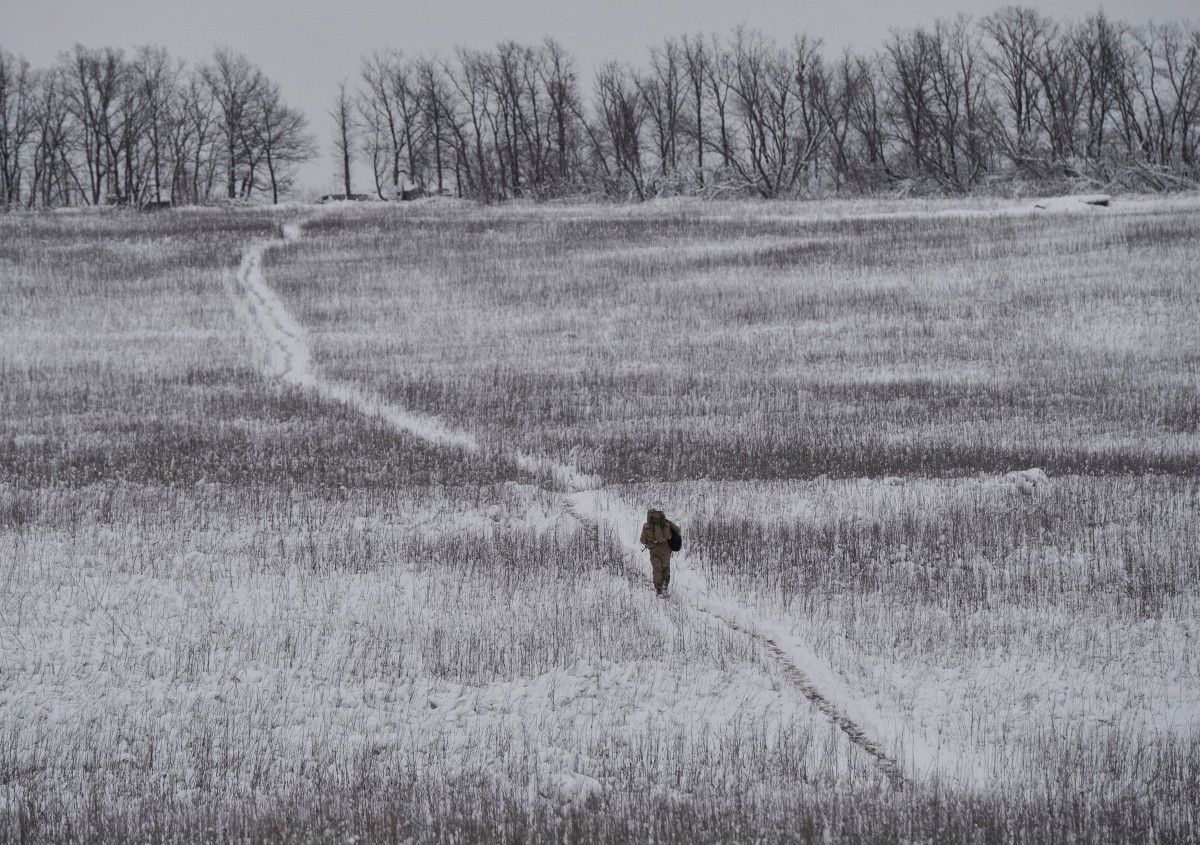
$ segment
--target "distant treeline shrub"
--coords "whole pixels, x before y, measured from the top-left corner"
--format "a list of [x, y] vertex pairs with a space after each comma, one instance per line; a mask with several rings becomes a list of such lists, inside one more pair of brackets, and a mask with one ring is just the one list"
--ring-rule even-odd
[[995, 182], [1028, 184], [1030, 191], [1080, 182], [1159, 190], [1193, 183], [1200, 173], [1200, 32], [1189, 24], [1131, 26], [1098, 13], [1079, 22], [1060, 24], [1032, 8], [1009, 6], [974, 22], [965, 17], [895, 32], [875, 51], [828, 54], [817, 39], [801, 33], [782, 46], [760, 32], [739, 27], [727, 36], [682, 36], [657, 45], [640, 68], [610, 61], [594, 69], [592, 91], [584, 91], [575, 60], [552, 38], [537, 46], [504, 42], [489, 50], [458, 49], [451, 61], [376, 53], [362, 62], [359, 92], [361, 154], [370, 165], [379, 197], [397, 196], [410, 181], [422, 189], [485, 200], [593, 194], [636, 199], [675, 194], [780, 196], [889, 190], [956, 193], [989, 189]]
[[[409, 57], [392, 50], [363, 58], [357, 87], [342, 85], [333, 109], [341, 184], [349, 195], [355, 161], [366, 166], [379, 199], [446, 193], [486, 201], [590, 195], [630, 199], [679, 194], [778, 197], [843, 192], [961, 193], [1059, 190], [1080, 184], [1160, 191], [1195, 184], [1200, 172], [1200, 32], [1192, 23], [1126, 24], [1099, 12], [1078, 22], [1058, 23], [1032, 7], [1009, 6], [974, 21], [965, 17], [895, 31], [875, 50], [832, 54], [815, 38], [800, 33], [782, 45], [756, 30], [669, 38], [639, 67], [611, 61], [594, 68], [589, 92], [576, 61], [554, 38], [535, 45], [507, 41], [485, 50], [457, 48], [451, 57]], [[278, 87], [242, 56], [220, 49], [209, 63], [187, 71], [159, 48], [142, 48], [129, 58], [119, 50], [76, 48], [48, 70], [33, 70], [25, 60], [0, 51], [0, 206], [203, 201], [286, 192], [295, 164], [314, 153], [303, 116], [283, 103]]]

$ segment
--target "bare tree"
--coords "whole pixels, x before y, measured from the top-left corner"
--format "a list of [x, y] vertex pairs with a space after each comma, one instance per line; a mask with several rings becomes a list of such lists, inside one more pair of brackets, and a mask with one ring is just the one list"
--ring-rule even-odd
[[938, 139], [936, 159], [930, 159], [931, 172], [951, 189], [964, 190], [976, 182], [986, 166], [987, 147], [983, 130], [984, 116], [988, 110], [982, 73], [976, 58], [981, 53], [976, 39], [965, 17], [961, 17], [952, 23], [937, 21], [932, 36], [932, 90], [935, 106], [933, 117]]
[[62, 57], [63, 69], [61, 80], [71, 118], [77, 129], [77, 136], [86, 176], [86, 190], [82, 192], [84, 200], [94, 205], [99, 204], [106, 194], [106, 188], [113, 188], [115, 164], [111, 157], [113, 111], [122, 72], [123, 57], [120, 51], [107, 48], [95, 51], [76, 45], [73, 52]]
[[413, 87], [411, 65], [396, 51], [377, 53], [364, 60], [360, 73], [362, 87], [358, 98], [359, 114], [365, 133], [369, 157], [372, 161], [377, 193], [382, 198], [385, 180], [394, 196], [400, 194], [402, 174], [415, 182], [420, 131], [419, 123], [420, 117], [419, 96]]
[[338, 159], [344, 194], [348, 199], [352, 194], [352, 182], [351, 171], [355, 136], [358, 128], [354, 113], [352, 99], [345, 82], [339, 84], [333, 107], [330, 112], [335, 127], [334, 140], [334, 148]]
[[34, 132], [36, 124], [33, 74], [27, 61], [0, 50], [0, 204], [20, 204], [22, 196], [23, 154]]
[[462, 137], [462, 155], [469, 182], [469, 191], [475, 196], [485, 201], [492, 201], [503, 188], [504, 180], [502, 171], [498, 184], [494, 184], [492, 163], [494, 150], [489, 141], [489, 126], [494, 133], [495, 125], [493, 110], [492, 87], [488, 84], [490, 57], [485, 52], [460, 49], [457, 53], [457, 70], [445, 65], [444, 72], [457, 93], [457, 101], [463, 105], [469, 138]]
[[826, 131], [823, 118], [814, 101], [812, 69], [815, 61], [817, 42], [799, 37], [791, 49], [779, 49], [760, 33], [737, 30], [733, 45], [733, 80], [731, 84], [742, 125], [742, 146], [730, 159], [733, 168], [748, 187], [767, 199], [793, 191], [802, 174], [808, 171]]
[[684, 37], [682, 43], [682, 54], [687, 90], [690, 124], [696, 158], [696, 173], [699, 186], [703, 188], [705, 183], [704, 166], [704, 153], [706, 141], [705, 126], [706, 79], [709, 71], [709, 51], [703, 38], [697, 34], [694, 38]]
[[1071, 161], [1079, 154], [1078, 129], [1084, 102], [1085, 68], [1083, 58], [1071, 35], [1056, 31], [1049, 36], [1035, 55], [1034, 70], [1040, 84], [1041, 98], [1035, 117], [1048, 150], [1048, 162], [1069, 175], [1075, 174]]
[[844, 179], [852, 175], [858, 163], [853, 150], [851, 130], [853, 125], [852, 116], [853, 103], [860, 94], [859, 89], [860, 83], [853, 55], [847, 49], [833, 67], [818, 62], [812, 72], [812, 85], [816, 107], [820, 112], [827, 128], [831, 170], [833, 175], [835, 190], [840, 189]]
[[888, 133], [885, 127], [886, 103], [886, 90], [878, 65], [861, 56], [854, 59], [853, 84], [845, 89], [851, 98], [848, 108], [852, 125], [859, 139], [865, 159], [865, 168], [869, 174], [881, 173], [888, 177], [892, 177], [887, 158]]
[[[201, 69], [201, 75], [207, 84], [217, 106], [220, 117], [218, 125], [225, 153], [225, 169], [227, 196], [231, 199], [239, 197], [239, 170], [250, 165], [250, 155], [245, 143], [250, 136], [250, 126], [255, 102], [264, 79], [260, 71], [243, 56], [222, 47], [215, 52], [212, 62]], [[244, 175], [241, 181], [243, 185], [250, 183], [249, 175]]]
[[931, 160], [936, 155], [934, 148], [936, 133], [934, 110], [933, 77], [935, 60], [935, 43], [926, 30], [917, 29], [907, 33], [893, 33], [891, 40], [885, 46], [884, 73], [889, 95], [889, 118], [896, 139], [903, 148], [912, 173], [924, 173], [932, 169]]
[[1117, 95], [1114, 84], [1117, 66], [1122, 56], [1123, 31], [1100, 12], [1073, 29], [1072, 36], [1074, 47], [1083, 62], [1083, 111], [1085, 146], [1085, 154], [1090, 161], [1097, 163], [1104, 157], [1108, 128], [1114, 117]]
[[434, 58], [420, 60], [416, 68], [417, 83], [419, 87], [422, 116], [432, 148], [435, 182], [439, 195], [445, 191], [446, 156], [452, 147], [450, 139], [450, 89], [439, 64]]
[[991, 41], [993, 48], [987, 53], [989, 65], [1003, 105], [1002, 118], [995, 122], [995, 138], [1008, 157], [1019, 166], [1028, 165], [1035, 155], [1037, 120], [1043, 88], [1038, 71], [1039, 58], [1043, 56], [1054, 33], [1052, 22], [1033, 8], [1010, 6], [993, 13], [981, 22], [981, 29]]
[[26, 202], [28, 207], [36, 206], [69, 205], [77, 186], [69, 159], [74, 144], [70, 134], [70, 123], [62, 92], [61, 82], [58, 69], [51, 69], [40, 73], [34, 83], [36, 100], [34, 106], [36, 130], [32, 156], [32, 170]]
[[149, 148], [149, 168], [155, 202], [162, 202], [164, 169], [168, 162], [170, 153], [168, 139], [172, 136], [173, 123], [181, 118], [172, 106], [178, 78], [182, 67], [171, 59], [163, 48], [142, 47], [138, 52], [132, 66], [131, 84], [138, 95], [137, 99], [142, 109], [146, 138]]
[[612, 169], [626, 176], [628, 186], [640, 201], [646, 197], [645, 178], [641, 151], [644, 116], [644, 100], [640, 94], [629, 70], [610, 62], [600, 69], [596, 77], [596, 92], [600, 114], [611, 155], [616, 166]]
[[1146, 163], [1158, 167], [1163, 174], [1172, 171], [1192, 175], [1196, 173], [1197, 119], [1200, 108], [1200, 30], [1188, 30], [1177, 24], [1148, 25], [1131, 35], [1141, 61], [1129, 54], [1116, 83], [1119, 108], [1127, 137], [1137, 140], [1139, 155]]
[[283, 103], [278, 86], [268, 81], [259, 87], [256, 98], [252, 128], [256, 147], [260, 149], [268, 174], [272, 204], [278, 204], [280, 191], [290, 186], [291, 168], [311, 157], [315, 151], [314, 141], [307, 131], [307, 122], [304, 115]]
[[635, 77], [637, 87], [644, 103], [655, 141], [660, 173], [664, 176], [674, 171], [678, 164], [678, 141], [681, 131], [681, 118], [685, 103], [686, 95], [681, 47], [675, 40], [669, 38], [663, 47], [651, 49], [650, 72]]
[[497, 113], [497, 131], [495, 135], [495, 145], [500, 167], [506, 178], [507, 190], [511, 196], [520, 196], [526, 180], [525, 168], [527, 147], [524, 141], [527, 131], [529, 119], [525, 112], [524, 90], [522, 81], [527, 49], [512, 41], [498, 45], [488, 65], [488, 79], [494, 95]]
[[554, 181], [558, 192], [565, 191], [571, 179], [571, 169], [577, 165], [577, 152], [581, 136], [579, 116], [582, 110], [575, 61], [556, 40], [547, 37], [543, 45], [544, 60], [541, 66], [541, 78], [549, 99], [549, 111], [547, 119], [549, 124], [548, 137], [552, 138], [555, 157]]
[[211, 196], [216, 175], [218, 151], [215, 147], [219, 128], [218, 107], [211, 88], [205, 80], [202, 72], [192, 72], [185, 87], [178, 92], [175, 104], [181, 119], [172, 142], [176, 164], [173, 191], [178, 190], [193, 202], [208, 200]]
[[794, 38], [790, 53], [790, 83], [794, 90], [795, 112], [791, 122], [795, 128], [788, 130], [793, 139], [791, 153], [792, 159], [788, 190], [794, 189], [800, 176], [807, 176], [811, 183], [819, 174], [819, 156], [826, 146], [832, 129], [831, 118], [833, 111], [826, 102], [831, 93], [826, 67], [820, 53], [820, 41], [801, 35]]
[[706, 70], [706, 80], [717, 119], [718, 129], [716, 148], [721, 155], [723, 168], [730, 168], [733, 160], [733, 134], [729, 124], [729, 102], [734, 74], [734, 61], [722, 42], [714, 35]]

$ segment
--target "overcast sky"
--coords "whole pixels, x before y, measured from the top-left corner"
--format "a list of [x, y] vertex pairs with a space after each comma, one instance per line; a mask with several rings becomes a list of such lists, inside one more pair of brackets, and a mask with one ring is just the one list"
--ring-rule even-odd
[[[670, 35], [728, 30], [740, 22], [781, 39], [803, 30], [837, 49], [848, 44], [873, 49], [890, 30], [965, 12], [978, 16], [1006, 3], [1000, 0], [980, 4], [962, 0], [701, 0], [657, 2], [630, 0], [531, 0], [487, 3], [458, 0], [419, 3], [402, 0], [25, 0], [0, 0], [0, 48], [23, 55], [39, 67], [79, 42], [88, 46], [156, 44], [191, 62], [205, 59], [217, 44], [240, 50], [280, 83], [287, 101], [305, 111], [321, 144], [321, 158], [303, 171], [302, 182], [310, 188], [334, 189], [328, 110], [337, 81], [355, 76], [360, 56], [379, 48], [398, 48], [410, 54], [449, 52], [455, 44], [481, 48], [509, 38], [529, 43], [551, 34], [577, 57], [584, 80], [590, 80], [589, 69], [604, 59], [641, 60], [647, 47]], [[1200, 19], [1200, 0], [1136, 0], [1102, 5], [1112, 16], [1137, 22]], [[1057, 19], [1076, 19], [1102, 7], [1094, 0], [1038, 0], [1028, 3]]]

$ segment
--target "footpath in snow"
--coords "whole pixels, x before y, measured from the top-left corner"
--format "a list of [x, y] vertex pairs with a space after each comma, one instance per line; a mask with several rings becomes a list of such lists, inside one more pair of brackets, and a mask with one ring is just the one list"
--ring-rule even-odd
[[[782, 665], [787, 678], [898, 786], [907, 776], [931, 774], [937, 766], [937, 756], [928, 749], [911, 743], [905, 749], [904, 766], [883, 748], [880, 736], [899, 737], [907, 733], [902, 720], [858, 703], [841, 678], [804, 643], [780, 627], [763, 624], [751, 610], [730, 599], [710, 593], [703, 575], [685, 566], [677, 566], [672, 578], [672, 592], [683, 604], [716, 620], [753, 639]], [[262, 346], [265, 374], [350, 407], [364, 415], [379, 418], [393, 428], [435, 444], [479, 452], [480, 444], [471, 433], [452, 428], [434, 416], [414, 413], [354, 385], [327, 380], [314, 366], [302, 328], [264, 278], [262, 261], [268, 250], [300, 238], [303, 224], [295, 223], [282, 226], [282, 239], [254, 241], [246, 247], [237, 275], [239, 308], [251, 326], [255, 342]], [[636, 537], [645, 512], [617, 499], [601, 487], [600, 479], [583, 473], [575, 466], [509, 449], [503, 455], [515, 465], [533, 473], [548, 473], [566, 492], [562, 500], [565, 510], [583, 524], [617, 539], [625, 567], [649, 583], [649, 568]]]

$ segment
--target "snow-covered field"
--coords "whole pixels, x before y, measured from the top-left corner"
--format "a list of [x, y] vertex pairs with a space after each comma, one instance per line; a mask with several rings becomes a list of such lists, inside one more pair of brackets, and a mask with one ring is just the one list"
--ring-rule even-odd
[[[653, 203], [633, 208], [456, 204], [0, 218], [0, 839], [726, 840], [1186, 840], [1200, 835], [1200, 600], [1199, 198], [1118, 199], [1105, 209], [1062, 198], [1053, 202]], [[686, 531], [668, 601], [655, 597], [634, 539], [647, 504], [661, 503]]]

